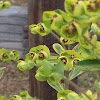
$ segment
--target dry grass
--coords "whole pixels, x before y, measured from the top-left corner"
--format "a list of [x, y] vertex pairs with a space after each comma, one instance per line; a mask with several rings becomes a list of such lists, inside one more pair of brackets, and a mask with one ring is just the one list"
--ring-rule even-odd
[[0, 96], [5, 96], [9, 98], [13, 95], [18, 94], [22, 91], [28, 90], [29, 92], [29, 80], [28, 71], [23, 72], [19, 71], [19, 70], [16, 66], [11, 64], [12, 63], [8, 64], [4, 63], [0, 63], [0, 67], [3, 66], [8, 67], [6, 69], [3, 77], [0, 81]]

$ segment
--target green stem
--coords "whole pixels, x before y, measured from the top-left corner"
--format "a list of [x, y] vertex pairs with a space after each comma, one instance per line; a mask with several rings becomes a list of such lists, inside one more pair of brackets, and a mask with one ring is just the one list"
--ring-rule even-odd
[[79, 43], [75, 49], [75, 52], [77, 50], [80, 44]]
[[68, 46], [68, 50], [72, 49], [70, 47], [70, 43]]
[[[56, 37], [59, 42], [60, 40], [60, 39], [55, 33], [51, 31], [51, 34]], [[62, 43], [61, 43], [64, 49], [66, 50], [65, 44], [64, 46]]]
[[68, 84], [70, 84], [81, 92], [90, 100], [92, 100], [83, 90], [74, 83], [67, 78], [66, 77], [66, 81], [70, 83]]
[[[64, 82], [65, 86], [65, 90], [68, 90], [69, 88], [69, 82], [65, 80]], [[66, 70], [65, 75], [68, 79], [69, 75], [69, 72], [67, 71]]]
[[87, 41], [95, 48], [97, 47], [85, 36], [82, 37]]

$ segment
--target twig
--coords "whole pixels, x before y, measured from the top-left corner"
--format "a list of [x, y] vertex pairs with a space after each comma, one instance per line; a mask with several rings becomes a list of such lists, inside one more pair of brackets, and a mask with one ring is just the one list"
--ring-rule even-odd
[[95, 48], [97, 47], [85, 36], [82, 37], [87, 41]]
[[[54, 36], [60, 41], [60, 38], [52, 31], [51, 30], [51, 34]], [[64, 46], [62, 43], [63, 48], [66, 50], [65, 44]]]
[[81, 92], [90, 100], [92, 100], [83, 90], [74, 83], [67, 78], [66, 77], [66, 81], [70, 83], [68, 84], [71, 84], [73, 86]]

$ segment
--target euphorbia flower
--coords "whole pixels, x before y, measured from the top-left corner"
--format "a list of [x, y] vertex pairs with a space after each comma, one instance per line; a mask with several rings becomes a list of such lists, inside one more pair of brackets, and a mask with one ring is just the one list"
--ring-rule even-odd
[[24, 62], [26, 61], [19, 61], [18, 65], [16, 66], [20, 69], [19, 70], [23, 71], [32, 69], [35, 65], [35, 63], [29, 60], [30, 61]]
[[40, 45], [36, 47], [32, 47], [34, 48], [30, 49], [30, 52], [33, 52], [37, 54], [37, 58], [36, 61], [37, 65], [41, 65], [44, 59], [49, 59], [50, 55], [50, 52], [48, 47], [44, 45]]
[[59, 34], [60, 34], [60, 30], [63, 24], [64, 24], [62, 16], [54, 11], [45, 11], [43, 14], [43, 22], [47, 27], [48, 28], [55, 31]]
[[9, 8], [11, 6], [11, 2], [9, 1], [5, 1], [3, 4], [2, 9]]
[[85, 5], [83, 1], [75, 0], [65, 0], [65, 9], [68, 14], [72, 16], [80, 16], [84, 14], [85, 14]]
[[12, 50], [10, 53], [10, 55], [12, 59], [12, 60], [17, 61], [19, 60], [19, 55], [17, 50]]
[[35, 25], [30, 25], [29, 27], [33, 35], [34, 34], [40, 34], [42, 36], [48, 35], [50, 32], [50, 30], [42, 23], [40, 23], [36, 25], [34, 24]]
[[70, 23], [62, 26], [60, 36], [61, 36], [66, 39], [69, 39], [73, 41], [79, 41], [77, 39], [80, 35], [81, 37], [82, 31], [82, 30], [80, 26], [76, 21], [72, 20]]
[[64, 66], [65, 71], [68, 63], [68, 60], [66, 56], [61, 56], [58, 58], [58, 62], [62, 61], [64, 65]]
[[10, 52], [7, 50], [3, 48], [0, 50], [0, 59], [9, 63], [11, 61]]
[[68, 50], [64, 51], [61, 55], [61, 57], [64, 57], [62, 56], [67, 57], [67, 66], [71, 66], [69, 67], [72, 68], [74, 67], [76, 62], [80, 60], [82, 58], [80, 54], [79, 54], [73, 50]]
[[67, 45], [75, 43], [75, 42], [69, 39], [65, 39], [62, 37], [61, 36], [60, 40], [62, 44]]
[[30, 60], [34, 62], [37, 58], [37, 54], [34, 52], [29, 52], [26, 56], [25, 62], [26, 60], [26, 62]]
[[87, 0], [84, 1], [86, 8], [85, 7], [86, 10], [86, 14], [90, 16], [96, 16], [97, 14], [97, 17], [100, 13], [100, 0], [89, 0], [85, 1]]

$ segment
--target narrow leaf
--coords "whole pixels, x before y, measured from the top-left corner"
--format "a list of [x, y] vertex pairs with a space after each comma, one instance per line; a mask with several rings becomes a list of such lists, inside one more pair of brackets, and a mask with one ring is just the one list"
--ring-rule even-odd
[[77, 69], [74, 69], [72, 73], [69, 77], [70, 80], [74, 79], [76, 77], [82, 73], [83, 71], [83, 69], [79, 68], [75, 68]]
[[0, 71], [0, 79], [1, 79], [4, 73], [4, 71]]
[[64, 51], [66, 51], [64, 49], [60, 44], [56, 43], [54, 44], [53, 45], [53, 49], [54, 49], [56, 53], [60, 54]]
[[94, 60], [87, 59], [89, 60], [85, 60], [77, 62], [76, 65], [81, 67], [84, 68], [93, 68], [94, 70], [97, 69], [95, 70], [100, 70], [100, 59], [92, 59]]

